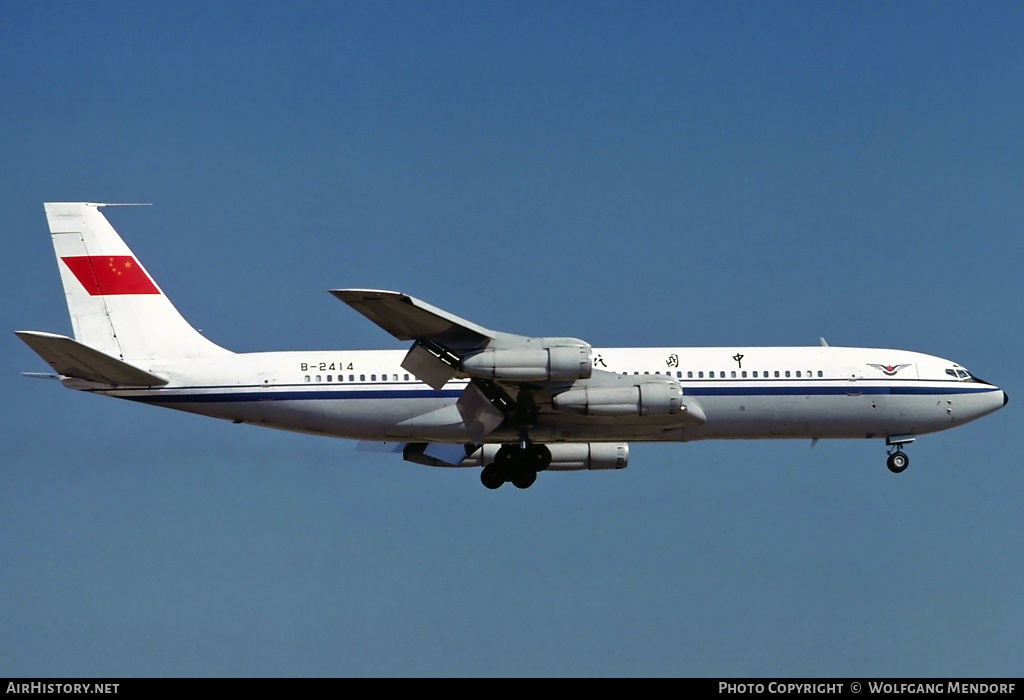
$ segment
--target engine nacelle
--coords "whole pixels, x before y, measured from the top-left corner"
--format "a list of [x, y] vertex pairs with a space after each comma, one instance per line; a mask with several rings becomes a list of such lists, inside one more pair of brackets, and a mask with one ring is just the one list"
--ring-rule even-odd
[[458, 369], [470, 376], [491, 379], [501, 379], [513, 381], [572, 381], [589, 378], [593, 372], [589, 347], [584, 345], [556, 346], [538, 349], [516, 348], [487, 349], [462, 359]]
[[552, 454], [552, 460], [547, 469], [553, 471], [594, 470], [621, 469], [628, 465], [628, 459], [629, 447], [627, 443], [553, 443], [547, 445]]
[[553, 405], [558, 410], [590, 416], [627, 416], [672, 415], [679, 413], [682, 406], [682, 389], [677, 382], [649, 382], [619, 387], [583, 387], [570, 389], [553, 397]]
[[[545, 443], [551, 454], [551, 461], [546, 470], [551, 471], [602, 470], [625, 468], [628, 464], [629, 448], [628, 443]], [[462, 467], [478, 467], [493, 463], [502, 444], [484, 444], [456, 465]], [[406, 460], [434, 466], [456, 466], [455, 464], [411, 458], [406, 454]]]
[[[551, 454], [551, 461], [546, 470], [561, 471], [622, 469], [628, 465], [629, 447], [627, 443], [545, 443]], [[493, 463], [496, 459], [498, 451], [502, 448], [502, 444], [485, 444], [466, 455], [464, 445], [412, 443], [405, 446], [402, 457], [408, 461], [433, 467], [481, 467]]]

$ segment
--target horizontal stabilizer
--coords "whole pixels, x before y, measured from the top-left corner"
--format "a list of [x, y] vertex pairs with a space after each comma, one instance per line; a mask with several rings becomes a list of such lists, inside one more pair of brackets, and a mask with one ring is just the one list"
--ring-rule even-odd
[[161, 386], [167, 384], [167, 380], [152, 374], [65, 336], [37, 331], [15, 331], [16, 335], [49, 364], [60, 375], [106, 384], [122, 386]]
[[344, 302], [399, 340], [428, 340], [438, 342], [450, 347], [475, 347], [482, 346], [495, 337], [494, 332], [437, 308], [418, 299], [393, 291], [359, 289], [335, 289], [330, 293]]

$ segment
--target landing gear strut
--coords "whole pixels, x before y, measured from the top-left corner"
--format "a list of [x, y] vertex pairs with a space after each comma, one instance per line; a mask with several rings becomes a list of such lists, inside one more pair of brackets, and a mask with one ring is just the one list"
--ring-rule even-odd
[[909, 458], [903, 451], [903, 446], [913, 441], [915, 437], [909, 436], [895, 436], [886, 438], [886, 443], [889, 448], [888, 452], [887, 465], [888, 469], [893, 473], [902, 473], [909, 465]]
[[483, 467], [480, 478], [484, 486], [491, 489], [497, 489], [506, 482], [510, 482], [519, 489], [529, 488], [536, 481], [537, 473], [547, 468], [551, 461], [551, 451], [543, 444], [535, 445], [525, 439], [518, 444], [506, 444], [499, 449], [493, 463]]

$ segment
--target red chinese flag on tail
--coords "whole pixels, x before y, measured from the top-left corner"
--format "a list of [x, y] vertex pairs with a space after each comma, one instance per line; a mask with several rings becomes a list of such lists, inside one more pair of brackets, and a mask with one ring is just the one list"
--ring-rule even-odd
[[154, 283], [132, 256], [120, 255], [116, 256], [74, 256], [61, 258], [74, 275], [90, 295], [160, 294]]

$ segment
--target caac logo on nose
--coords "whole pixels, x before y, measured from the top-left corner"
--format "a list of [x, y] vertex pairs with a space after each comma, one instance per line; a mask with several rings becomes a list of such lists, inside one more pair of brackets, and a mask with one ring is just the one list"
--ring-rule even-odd
[[892, 376], [901, 370], [911, 365], [908, 364], [888, 365], [876, 364], [869, 364], [869, 366], [876, 368], [888, 376]]

